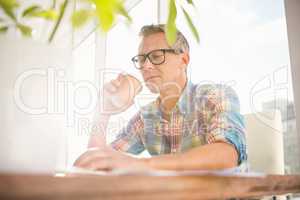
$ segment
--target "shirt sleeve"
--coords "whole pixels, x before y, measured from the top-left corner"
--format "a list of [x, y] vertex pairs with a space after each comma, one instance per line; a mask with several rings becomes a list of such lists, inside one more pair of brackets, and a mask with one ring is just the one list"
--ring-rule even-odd
[[233, 145], [238, 153], [238, 163], [240, 164], [247, 159], [246, 143], [245, 132], [245, 126], [243, 117], [240, 113], [240, 106], [238, 97], [235, 92], [232, 88], [224, 85], [203, 85], [197, 87], [196, 92], [197, 111], [201, 118], [204, 123], [205, 131], [205, 139], [208, 144], [212, 143], [221, 142], [225, 142], [229, 144]]
[[141, 135], [144, 130], [144, 124], [140, 114], [141, 113], [137, 113], [129, 122], [126, 127], [123, 128], [119, 133], [117, 137], [111, 144], [111, 145], [115, 150], [119, 150], [125, 152], [137, 155], [138, 154], [145, 150], [145, 148], [143, 143], [141, 139]]

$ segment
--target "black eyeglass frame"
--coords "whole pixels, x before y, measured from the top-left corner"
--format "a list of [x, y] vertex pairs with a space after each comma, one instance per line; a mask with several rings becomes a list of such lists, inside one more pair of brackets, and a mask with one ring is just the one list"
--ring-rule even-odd
[[[184, 52], [180, 49], [156, 49], [151, 51], [146, 54], [141, 54], [134, 56], [131, 60], [133, 63], [135, 67], [136, 68], [140, 70], [144, 68], [137, 63], [139, 62], [134, 60], [140, 56], [144, 56], [145, 59], [145, 63], [147, 58], [153, 65], [160, 65], [164, 63], [165, 61], [165, 53], [167, 52], [175, 54], [179, 54]], [[164, 58], [162, 62], [158, 63], [153, 63], [153, 62], [149, 56], [152, 53], [156, 51], [162, 51], [163, 53], [163, 58]]]

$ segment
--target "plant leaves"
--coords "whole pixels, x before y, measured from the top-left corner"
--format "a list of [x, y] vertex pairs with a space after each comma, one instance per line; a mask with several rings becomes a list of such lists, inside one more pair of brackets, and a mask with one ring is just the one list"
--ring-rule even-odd
[[16, 22], [17, 21], [14, 11], [14, 9], [18, 7], [19, 5], [16, 0], [0, 0], [0, 6], [6, 14], [8, 16], [14, 21]]
[[28, 26], [18, 23], [16, 26], [17, 26], [17, 27], [21, 32], [23, 36], [27, 37], [31, 37], [32, 35], [32, 28]]
[[58, 16], [55, 10], [51, 9], [47, 10], [42, 9], [40, 6], [34, 5], [33, 5], [24, 10], [22, 14], [23, 17], [35, 17], [42, 18], [48, 20], [53, 20], [57, 19]]
[[92, 17], [93, 15], [94, 17], [94, 11], [84, 9], [80, 9], [82, 10], [75, 11], [73, 14], [71, 19], [72, 25], [74, 28], [78, 28], [81, 27], [87, 23]]
[[190, 29], [197, 41], [199, 44], [200, 40], [199, 34], [198, 32], [192, 21], [190, 16], [189, 15], [183, 7], [181, 7], [182, 10], [186, 19]]
[[33, 5], [29, 7], [24, 10], [22, 14], [22, 17], [25, 17], [29, 15], [30, 16], [32, 16], [32, 13], [34, 13], [38, 11], [41, 11], [42, 10], [40, 6], [36, 5]]
[[175, 0], [169, 0], [169, 13], [166, 26], [166, 36], [168, 44], [171, 46], [175, 43], [177, 36], [177, 30], [175, 22], [176, 20], [177, 15], [177, 11], [175, 3]]
[[122, 15], [126, 18], [128, 18], [126, 19], [130, 22], [132, 22], [132, 18], [130, 17], [123, 4], [121, 3], [123, 2], [118, 2], [117, 5], [117, 9], [118, 13]]
[[6, 33], [9, 27], [7, 26], [0, 26], [0, 33]]
[[115, 13], [117, 5], [117, 0], [92, 0], [96, 6], [96, 11], [98, 19], [100, 23], [100, 27], [104, 32], [108, 32], [111, 28], [115, 20]]
[[195, 6], [193, 0], [187, 0], [188, 3], [194, 6]]
[[69, 2], [68, 0], [64, 0], [61, 4], [60, 6], [59, 13], [53, 28], [48, 39], [48, 42], [51, 43], [54, 38], [55, 35], [61, 22], [66, 10], [67, 6]]
[[100, 27], [104, 32], [108, 32], [112, 27], [118, 14], [123, 16], [130, 22], [132, 21], [131, 17], [129, 15], [124, 6], [124, 1], [122, 0], [90, 0], [96, 7], [96, 15], [98, 19]]
[[57, 19], [58, 17], [58, 15], [56, 11], [52, 9], [47, 9], [49, 10], [43, 10], [34, 14], [33, 17], [37, 17], [52, 21]]

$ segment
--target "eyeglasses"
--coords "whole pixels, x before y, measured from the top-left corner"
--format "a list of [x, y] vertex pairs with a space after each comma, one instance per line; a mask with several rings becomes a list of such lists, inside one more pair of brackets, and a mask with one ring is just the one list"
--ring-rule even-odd
[[138, 69], [143, 69], [143, 65], [145, 64], [147, 58], [153, 65], [159, 65], [164, 63], [165, 61], [165, 53], [167, 52], [171, 53], [176, 54], [182, 53], [182, 50], [168, 49], [157, 49], [151, 51], [146, 54], [142, 54], [135, 56], [131, 59], [134, 64], [134, 66]]

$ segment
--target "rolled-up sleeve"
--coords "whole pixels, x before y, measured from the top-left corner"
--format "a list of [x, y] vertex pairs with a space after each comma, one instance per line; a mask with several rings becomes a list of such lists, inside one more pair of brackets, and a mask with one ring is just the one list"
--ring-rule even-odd
[[203, 122], [205, 127], [205, 139], [208, 144], [212, 143], [221, 142], [225, 142], [234, 146], [238, 154], [238, 163], [241, 164], [242, 162], [247, 160], [247, 154], [245, 132], [245, 126], [243, 117], [240, 113], [240, 106], [238, 97], [235, 92], [231, 87], [224, 85], [202, 85], [198, 86], [196, 91], [197, 111]]
[[140, 115], [140, 113], [137, 113], [129, 122], [127, 126], [120, 131], [116, 138], [111, 144], [111, 145], [114, 149], [133, 154], [137, 155], [138, 154], [145, 150], [144, 144], [143, 143], [141, 139], [141, 135], [144, 130], [144, 124], [142, 119]]

